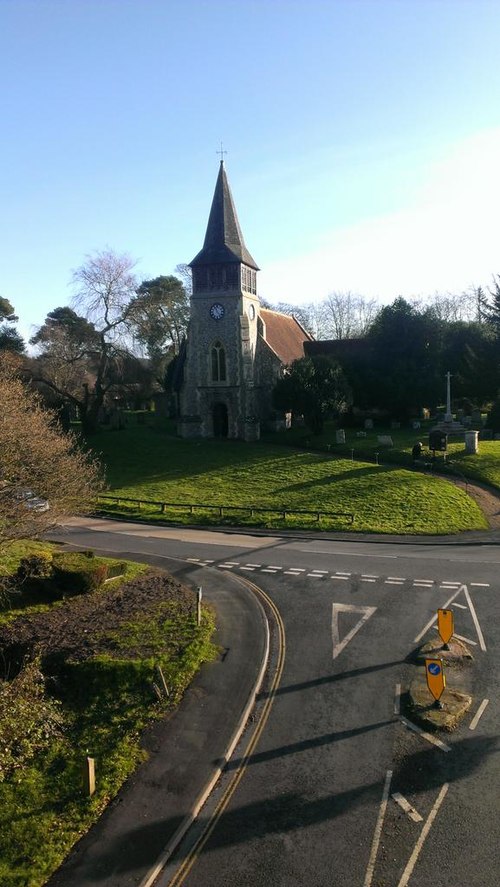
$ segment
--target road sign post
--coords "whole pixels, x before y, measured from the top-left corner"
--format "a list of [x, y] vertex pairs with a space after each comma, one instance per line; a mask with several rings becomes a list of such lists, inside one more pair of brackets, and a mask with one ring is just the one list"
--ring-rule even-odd
[[429, 690], [435, 701], [435, 707], [441, 709], [443, 706], [440, 699], [445, 688], [446, 682], [443, 667], [443, 663], [441, 659], [430, 659], [425, 658], [425, 664], [427, 685]]
[[452, 610], [442, 608], [437, 610], [438, 622], [438, 631], [443, 644], [443, 648], [448, 651], [449, 648], [449, 642], [453, 636], [454, 632], [454, 614]]

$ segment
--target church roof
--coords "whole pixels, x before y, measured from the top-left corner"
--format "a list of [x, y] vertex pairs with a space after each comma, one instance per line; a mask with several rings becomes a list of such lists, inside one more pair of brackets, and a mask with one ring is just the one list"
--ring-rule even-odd
[[304, 329], [295, 317], [266, 309], [260, 309], [260, 315], [265, 325], [265, 340], [284, 365], [290, 365], [293, 361], [304, 357], [304, 341], [312, 341], [312, 336], [308, 333]]
[[221, 161], [203, 247], [190, 264], [192, 268], [197, 265], [215, 264], [233, 262], [241, 262], [256, 270], [260, 270], [245, 245], [233, 200], [223, 161]]

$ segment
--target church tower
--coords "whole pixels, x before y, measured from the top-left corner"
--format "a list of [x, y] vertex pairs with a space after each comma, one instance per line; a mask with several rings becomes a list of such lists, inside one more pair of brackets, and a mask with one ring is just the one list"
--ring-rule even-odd
[[193, 284], [181, 400], [181, 412], [178, 431], [182, 437], [224, 437], [257, 440], [260, 432], [256, 357], [260, 309], [256, 279], [259, 269], [244, 243], [223, 161], [221, 160], [203, 247], [190, 264], [193, 275]]

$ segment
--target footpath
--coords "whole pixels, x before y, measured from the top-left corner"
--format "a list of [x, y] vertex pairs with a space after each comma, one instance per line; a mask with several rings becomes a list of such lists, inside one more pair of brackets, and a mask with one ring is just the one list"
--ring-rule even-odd
[[[107, 887], [139, 887], [146, 882], [154, 864], [170, 843], [176, 843], [181, 832], [186, 829], [219, 773], [228, 750], [246, 722], [248, 707], [253, 704], [267, 652], [267, 621], [258, 600], [230, 575], [189, 568], [189, 583], [203, 585], [203, 597], [216, 608], [218, 629], [214, 641], [222, 649], [218, 660], [204, 665], [186, 693], [180, 705], [171, 717], [156, 724], [144, 734], [142, 743], [148, 754], [148, 760], [138, 768], [90, 831], [77, 843], [65, 861], [47, 883], [47, 887], [97, 887], [101, 884]], [[188, 571], [185, 566], [171, 571], [182, 581]]]

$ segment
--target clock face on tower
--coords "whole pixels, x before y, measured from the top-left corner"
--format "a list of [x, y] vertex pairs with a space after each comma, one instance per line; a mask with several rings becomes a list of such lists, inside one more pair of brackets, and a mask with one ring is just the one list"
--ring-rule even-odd
[[209, 312], [212, 319], [217, 320], [221, 320], [224, 315], [225, 309], [223, 305], [219, 303], [214, 303], [210, 308]]

